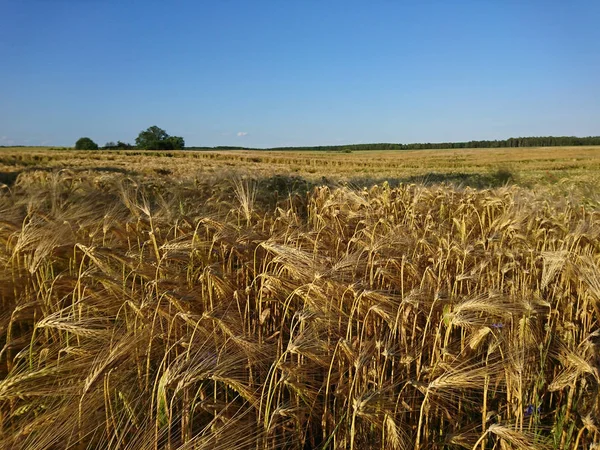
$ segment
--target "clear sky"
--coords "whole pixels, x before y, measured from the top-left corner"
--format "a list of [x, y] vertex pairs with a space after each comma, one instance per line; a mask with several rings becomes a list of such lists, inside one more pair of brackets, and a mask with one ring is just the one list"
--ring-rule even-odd
[[154, 124], [185, 139], [187, 145], [236, 145], [258, 147], [383, 142], [431, 142], [502, 138], [536, 135], [600, 135], [600, 0], [529, 0], [415, 1], [382, 0], [0, 0], [0, 145], [73, 145], [77, 138], [87, 135], [100, 144], [118, 140], [133, 142], [139, 132]]

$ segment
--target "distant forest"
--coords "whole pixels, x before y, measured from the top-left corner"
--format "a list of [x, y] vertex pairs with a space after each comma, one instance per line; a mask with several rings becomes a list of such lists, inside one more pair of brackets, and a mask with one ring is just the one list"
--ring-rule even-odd
[[[422, 143], [413, 143], [407, 144], [389, 143], [352, 144], [329, 146], [278, 147], [268, 148], [255, 148], [235, 146], [218, 146], [214, 147], [200, 146], [186, 146], [184, 150], [266, 150], [289, 151], [314, 151], [347, 152], [365, 150], [410, 150], [433, 149], [454, 149], [477, 148], [508, 148], [531, 147], [562, 146], [600, 146], [600, 136], [581, 137], [569, 136], [547, 136], [545, 137], [527, 137], [511, 138], [503, 140], [474, 140], [462, 142]], [[136, 145], [126, 144], [119, 142], [120, 145], [109, 143], [103, 148], [108, 150], [125, 149], [136, 149]], [[26, 147], [21, 145], [9, 146], [0, 146], [1, 147]]]
[[[347, 151], [372, 150], [409, 150], [432, 149], [453, 149], [476, 148], [507, 148], [530, 147], [559, 146], [589, 146], [600, 145], [600, 136], [581, 137], [567, 136], [548, 136], [544, 137], [527, 137], [511, 138], [503, 140], [476, 140], [461, 142], [423, 143], [413, 143], [409, 144], [389, 143], [354, 144], [331, 146], [282, 147], [266, 148], [261, 150], [297, 151], [336, 151], [340, 152]], [[227, 146], [219, 146], [215, 147], [186, 147], [186, 149], [195, 150], [231, 150], [235, 149], [250, 150], [259, 150], [254, 148]]]

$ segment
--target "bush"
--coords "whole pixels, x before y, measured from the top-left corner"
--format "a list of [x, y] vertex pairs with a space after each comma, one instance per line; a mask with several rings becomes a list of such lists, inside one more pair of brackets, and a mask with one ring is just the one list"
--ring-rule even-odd
[[91, 139], [87, 137], [83, 137], [76, 141], [75, 148], [78, 150], [96, 150], [98, 149], [98, 145]]

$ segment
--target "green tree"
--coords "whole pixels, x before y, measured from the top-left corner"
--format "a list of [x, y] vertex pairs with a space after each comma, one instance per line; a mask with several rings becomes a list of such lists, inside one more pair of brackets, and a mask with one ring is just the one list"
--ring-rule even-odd
[[172, 150], [183, 149], [185, 145], [184, 139], [182, 137], [174, 136], [169, 136], [166, 131], [156, 126], [150, 126], [147, 130], [140, 132], [136, 140], [137, 148], [149, 150], [151, 149], [156, 150]]
[[135, 147], [134, 146], [128, 143], [123, 142], [119, 140], [116, 143], [112, 141], [107, 142], [103, 148], [107, 150], [125, 150], [132, 149]]
[[75, 148], [79, 150], [97, 150], [98, 146], [93, 140], [88, 137], [83, 137], [79, 139], [78, 139], [75, 145]]
[[185, 142], [183, 138], [184, 137], [174, 136], [168, 136], [167, 141], [173, 150], [174, 149], [183, 149], [185, 146]]
[[117, 149], [125, 149], [125, 150], [134, 148], [134, 146], [128, 143], [123, 142], [119, 140], [116, 145]]

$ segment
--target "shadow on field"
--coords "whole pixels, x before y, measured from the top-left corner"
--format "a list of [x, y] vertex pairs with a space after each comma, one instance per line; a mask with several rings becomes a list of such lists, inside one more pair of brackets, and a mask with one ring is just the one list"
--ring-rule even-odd
[[74, 171], [77, 172], [84, 172], [88, 171], [93, 172], [120, 173], [126, 175], [132, 176], [140, 174], [139, 172], [117, 167], [107, 166], [101, 167], [91, 167]]
[[15, 182], [18, 176], [21, 172], [19, 171], [17, 172], [0, 172], [0, 184], [6, 184], [4, 185], [12, 186]]
[[97, 167], [77, 168], [59, 168], [37, 167], [32, 167], [18, 171], [4, 172], [0, 172], [0, 184], [4, 184], [9, 186], [13, 186], [21, 174], [22, 175], [31, 174], [35, 172], [40, 172], [49, 173], [65, 171], [72, 174], [89, 173], [109, 173], [113, 174], [117, 173], [129, 176], [134, 176], [139, 175], [139, 172], [117, 167], [107, 166], [101, 166]]
[[[419, 184], [428, 186], [438, 184], [447, 184], [459, 187], [469, 187], [478, 189], [493, 188], [515, 183], [517, 181], [510, 170], [501, 169], [487, 174], [471, 173], [430, 173], [422, 175], [402, 178], [376, 178], [372, 177], [352, 178], [346, 181], [341, 181], [334, 178], [328, 178], [324, 176], [319, 179], [307, 179], [300, 176], [278, 175], [257, 178], [243, 177], [250, 185], [246, 184], [247, 188], [256, 193], [255, 199], [257, 204], [268, 209], [272, 209], [282, 201], [292, 201], [297, 209], [301, 207], [304, 203], [303, 199], [318, 186], [327, 186], [331, 188], [346, 186], [355, 189], [369, 188], [375, 185], [386, 183], [391, 187], [396, 187], [402, 184]], [[230, 200], [235, 197], [235, 182], [226, 190]], [[236, 178], [234, 176], [228, 180]]]
[[305, 195], [318, 186], [327, 186], [331, 188], [346, 186], [357, 189], [365, 187], [369, 188], [375, 185], [380, 185], [387, 182], [390, 187], [396, 187], [402, 184], [420, 184], [428, 186], [439, 184], [448, 184], [460, 187], [469, 187], [478, 189], [493, 188], [516, 183], [516, 178], [510, 170], [501, 169], [487, 174], [473, 173], [438, 173], [434, 172], [426, 174], [401, 178], [380, 178], [370, 177], [352, 178], [346, 181], [342, 181], [332, 178], [323, 177], [313, 180], [304, 178], [300, 176], [276, 175], [268, 177], [259, 177], [253, 181], [255, 189], [259, 193], [258, 197], [264, 203], [275, 204], [279, 201], [291, 196]]
[[438, 184], [451, 184], [460, 187], [470, 187], [479, 189], [492, 188], [516, 183], [516, 177], [510, 170], [504, 169], [498, 169], [497, 171], [485, 174], [477, 173], [466, 173], [458, 172], [445, 173], [431, 172], [426, 174], [400, 178], [374, 178], [370, 177], [360, 178], [354, 178], [349, 181], [350, 185], [358, 187], [367, 186], [367, 187], [386, 182], [391, 186], [395, 187], [401, 184], [422, 184], [428, 186]]
[[[333, 188], [341, 186], [348, 186], [354, 188], [372, 187], [387, 182], [389, 186], [395, 187], [401, 184], [421, 184], [425, 185], [450, 184], [459, 187], [470, 187], [480, 189], [497, 187], [516, 183], [516, 178], [510, 170], [501, 169], [486, 174], [457, 172], [445, 173], [432, 172], [425, 174], [406, 177], [354, 177], [344, 181], [324, 176], [319, 179], [309, 179], [294, 175], [277, 175], [256, 178], [248, 177], [262, 195], [260, 197], [275, 202], [291, 195], [305, 194], [318, 186], [327, 186]], [[65, 171], [71, 174], [91, 173], [120, 174], [133, 177], [143, 174], [139, 172], [112, 166], [98, 166], [83, 168], [63, 168], [31, 167], [18, 171], [8, 171], [0, 172], [0, 184], [13, 186], [20, 175], [31, 174], [35, 172], [43, 172], [47, 173]], [[172, 175], [172, 171], [167, 169], [155, 169], [151, 171], [160, 178]], [[230, 179], [239, 177], [239, 175], [231, 174], [224, 174], [216, 179]], [[245, 174], [240, 178], [246, 178]]]

